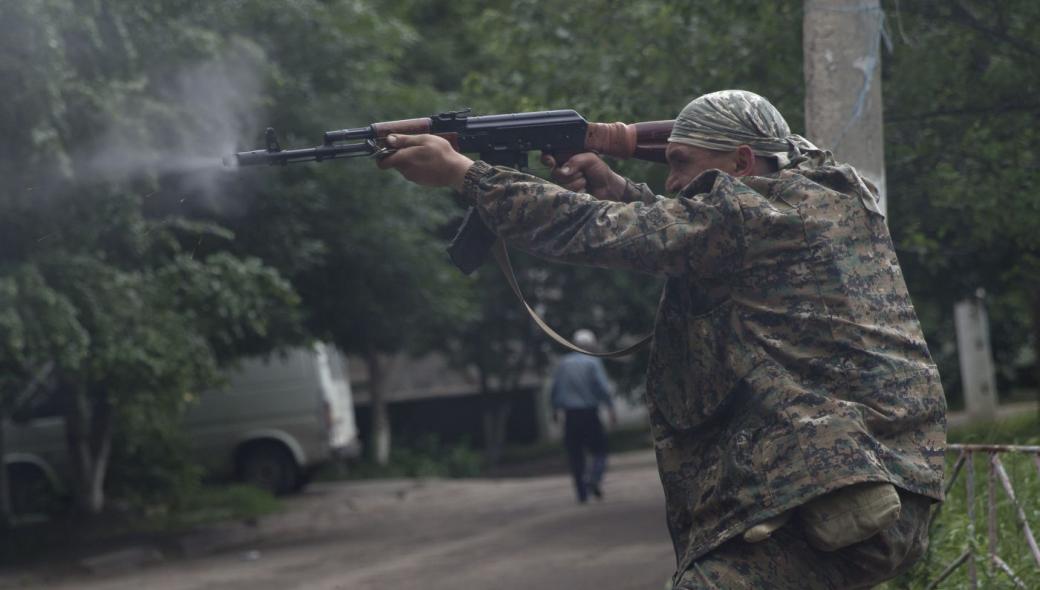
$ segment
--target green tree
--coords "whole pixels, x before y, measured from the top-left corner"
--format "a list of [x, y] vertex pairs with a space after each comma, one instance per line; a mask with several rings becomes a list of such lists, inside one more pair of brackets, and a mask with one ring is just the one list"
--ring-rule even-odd
[[1040, 112], [1037, 100], [1040, 8], [1028, 1], [995, 3], [961, 0], [945, 3], [892, 3], [887, 6], [895, 49], [885, 60], [885, 127], [892, 229], [907, 278], [931, 340], [941, 344], [934, 347], [949, 394], [958, 391], [955, 348], [940, 343], [952, 341], [952, 304], [983, 287], [989, 295], [992, 331], [1002, 393], [1015, 384], [1040, 384], [1040, 364], [1034, 364], [1034, 376], [1016, 374], [1015, 368], [1024, 346], [1031, 344], [1035, 352], [1040, 328], [1040, 204], [1035, 197], [1040, 139], [1033, 122]]
[[289, 275], [304, 302], [309, 330], [318, 337], [336, 343], [341, 350], [359, 356], [368, 365], [373, 431], [368, 451], [377, 463], [386, 463], [390, 449], [390, 427], [383, 379], [385, 355], [401, 352], [420, 353], [440, 345], [435, 336], [441, 327], [466, 314], [466, 289], [456, 271], [450, 267], [436, 233], [445, 218], [444, 206], [431, 196], [422, 196], [389, 175], [374, 176], [367, 161], [324, 171], [331, 179], [284, 187], [280, 193], [258, 203], [236, 226], [241, 242]]
[[[208, 122], [188, 112], [174, 72], [210, 59], [213, 68], [259, 59], [262, 53], [246, 41], [195, 26], [181, 17], [191, 9], [175, 1], [145, 8], [133, 2], [101, 1], [91, 3], [32, 1], [0, 5], [0, 79], [15, 90], [0, 108], [0, 127], [8, 132], [0, 164], [6, 182], [0, 198], [0, 276], [23, 310], [30, 301], [48, 305], [42, 314], [21, 313], [1, 335], [6, 367], [3, 407], [18, 401], [10, 396], [32, 382], [32, 367], [50, 360], [63, 402], [76, 505], [85, 513], [98, 513], [104, 505], [104, 484], [115, 428], [132, 413], [163, 406], [171, 411], [154, 414], [175, 421], [186, 394], [216, 383], [216, 366], [242, 354], [259, 352], [299, 340], [296, 296], [287, 282], [254, 259], [220, 254], [214, 246], [231, 238], [226, 230], [176, 214], [156, 217], [148, 212], [149, 197], [182, 185], [187, 178], [169, 173], [193, 165], [180, 149]], [[25, 339], [24, 334], [45, 334], [48, 340]]]
[[[378, 463], [388, 460], [390, 447], [390, 427], [382, 375], [385, 356], [404, 351], [421, 352], [439, 344], [427, 335], [466, 311], [465, 284], [447, 264], [441, 241], [454, 213], [450, 201], [425, 194], [390, 174], [378, 172], [370, 161], [360, 160], [294, 167], [281, 170], [240, 170], [238, 187], [247, 204], [243, 211], [221, 211], [219, 217], [236, 234], [235, 252], [256, 254], [289, 278], [302, 298], [307, 328], [317, 337], [332, 341], [343, 351], [361, 357], [368, 366], [374, 433], [368, 451]], [[282, 144], [314, 145], [325, 130], [366, 125], [372, 122], [433, 114], [443, 100], [437, 89], [414, 79], [402, 66], [407, 56], [423, 49], [418, 33], [408, 24], [366, 2], [256, 2], [245, 13], [220, 17], [271, 55], [266, 76], [271, 82], [262, 94], [271, 104], [265, 119], [291, 132]]]
[[[3, 426], [12, 414], [30, 403], [55, 371], [71, 371], [79, 367], [87, 350], [88, 336], [77, 320], [74, 308], [68, 300], [59, 293], [48, 287], [36, 268], [28, 264], [8, 270], [0, 280], [0, 384], [0, 457], [5, 457]], [[8, 471], [6, 465], [0, 472], [0, 529], [10, 523], [12, 516], [12, 506], [9, 491]]]

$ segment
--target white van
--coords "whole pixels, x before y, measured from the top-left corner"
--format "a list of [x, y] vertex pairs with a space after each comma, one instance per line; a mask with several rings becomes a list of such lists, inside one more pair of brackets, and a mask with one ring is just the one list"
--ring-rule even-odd
[[[228, 373], [228, 385], [217, 390], [204, 392], [185, 414], [183, 428], [197, 462], [215, 477], [233, 477], [276, 493], [300, 490], [315, 467], [333, 460], [356, 457], [360, 450], [350, 386], [344, 359], [337, 349], [328, 344], [317, 344], [264, 358], [246, 359]], [[11, 476], [12, 498], [18, 510], [34, 503], [44, 487], [59, 493], [64, 492], [68, 463], [63, 420], [58, 412], [59, 405], [44, 400], [25, 422], [5, 424], [5, 463]]]
[[276, 493], [284, 493], [301, 489], [313, 468], [331, 460], [358, 456], [360, 448], [349, 381], [343, 356], [332, 345], [318, 344], [311, 348], [294, 349], [287, 354], [246, 360], [230, 374], [228, 387], [202, 394], [198, 403], [189, 407], [184, 418], [184, 427], [198, 461], [211, 473], [218, 476], [232, 476]]

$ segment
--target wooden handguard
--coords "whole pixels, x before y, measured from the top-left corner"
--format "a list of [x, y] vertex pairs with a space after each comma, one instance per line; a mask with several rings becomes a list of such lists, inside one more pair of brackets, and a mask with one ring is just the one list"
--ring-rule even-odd
[[410, 135], [430, 133], [432, 126], [431, 118], [426, 117], [424, 118], [419, 118], [393, 121], [374, 123], [371, 126], [376, 138], [383, 138], [392, 133], [406, 135]]
[[[371, 125], [377, 145], [385, 148], [385, 139], [389, 134], [414, 135], [432, 133], [432, 122], [430, 118], [417, 118], [389, 122], [375, 123]], [[460, 150], [458, 132], [433, 133], [447, 140], [455, 151]]]
[[671, 132], [674, 120], [643, 122], [632, 124], [618, 123], [589, 123], [585, 146], [586, 150], [618, 159], [626, 159], [635, 158], [662, 163], [666, 162], [665, 153], [667, 146], [667, 140]]

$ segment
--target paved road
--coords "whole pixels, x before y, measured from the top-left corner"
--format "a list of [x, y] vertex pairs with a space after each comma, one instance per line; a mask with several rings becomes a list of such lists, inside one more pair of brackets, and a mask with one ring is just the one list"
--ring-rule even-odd
[[485, 480], [391, 481], [319, 484], [288, 503], [288, 511], [260, 522], [258, 540], [237, 550], [191, 559], [173, 560], [122, 574], [89, 575], [32, 581], [32, 587], [57, 589], [256, 590], [298, 588], [358, 590], [511, 590], [552, 589], [641, 590], [662, 588], [675, 563], [665, 527], [660, 485], [651, 454], [637, 453], [615, 457], [606, 484], [607, 500], [582, 506], [573, 501], [569, 480], [563, 476]]

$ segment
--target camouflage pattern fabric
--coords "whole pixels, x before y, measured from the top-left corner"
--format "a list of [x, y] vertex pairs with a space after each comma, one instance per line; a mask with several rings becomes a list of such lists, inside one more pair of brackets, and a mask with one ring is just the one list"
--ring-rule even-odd
[[905, 285], [884, 219], [864, 204], [875, 197], [850, 166], [791, 167], [771, 176], [735, 178], [716, 170], [706, 171], [674, 198], [655, 197], [645, 186], [629, 185], [628, 202], [601, 201], [513, 170], [476, 162], [467, 173], [463, 194], [474, 203], [485, 222], [510, 244], [549, 260], [638, 271], [668, 277], [659, 305], [647, 375], [646, 394], [678, 572], [685, 572], [693, 562], [756, 524], [831, 491], [866, 481], [888, 482], [904, 490], [941, 501], [945, 439], [945, 398]]
[[903, 492], [901, 498], [903, 507], [899, 518], [893, 526], [862, 542], [833, 552], [825, 552], [814, 549], [794, 526], [785, 526], [768, 539], [759, 543], [748, 543], [739, 538], [731, 540], [694, 562], [689, 569], [675, 577], [673, 590], [838, 590], [868, 588], [905, 571], [927, 551], [931, 500]]
[[766, 99], [751, 92], [740, 90], [723, 90], [698, 97], [689, 103], [677, 117], [668, 141], [686, 144], [719, 151], [732, 151], [743, 145], [748, 145], [756, 155], [776, 158], [779, 168], [788, 168], [804, 154], [821, 154], [825, 153], [802, 136], [791, 133], [789, 126], [777, 109]]

